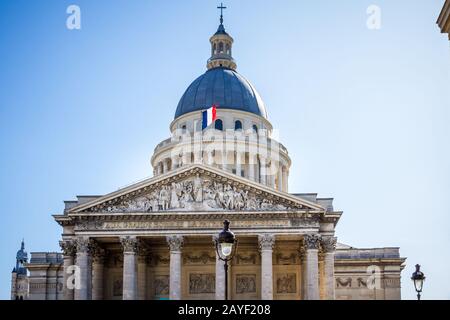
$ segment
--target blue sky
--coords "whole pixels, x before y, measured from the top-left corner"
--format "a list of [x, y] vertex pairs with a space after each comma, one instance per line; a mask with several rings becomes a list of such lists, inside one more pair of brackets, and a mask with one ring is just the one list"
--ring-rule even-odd
[[[224, 26], [235, 39], [234, 54], [240, 72], [255, 85], [266, 104], [271, 122], [280, 132], [280, 140], [289, 150], [293, 163], [290, 173], [290, 192], [318, 192], [321, 197], [335, 197], [335, 208], [345, 212], [337, 228], [338, 241], [358, 247], [400, 246], [402, 256], [408, 257], [402, 280], [402, 295], [406, 300], [416, 297], [409, 277], [419, 262], [427, 276], [423, 298], [450, 299], [449, 247], [450, 141], [450, 44], [446, 35], [440, 34], [436, 21], [444, 0], [274, 1], [228, 0]], [[151, 175], [150, 158], [155, 146], [169, 135], [169, 124], [173, 118], [178, 101], [189, 84], [205, 70], [210, 51], [208, 40], [218, 26], [217, 1], [83, 0], [36, 1], [10, 0], [0, 2], [0, 192], [2, 222], [0, 229], [0, 298], [9, 299], [10, 275], [21, 240], [25, 236], [28, 251], [57, 251], [61, 230], [50, 215], [63, 211], [63, 200], [71, 200], [78, 194], [104, 194]], [[66, 29], [66, 9], [72, 3], [81, 7], [82, 30]], [[368, 5], [381, 7], [381, 30], [369, 30], [366, 25]]]

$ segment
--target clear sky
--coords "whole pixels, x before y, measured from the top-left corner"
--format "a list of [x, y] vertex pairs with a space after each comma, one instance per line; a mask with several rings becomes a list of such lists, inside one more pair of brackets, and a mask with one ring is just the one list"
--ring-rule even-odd
[[[408, 257], [402, 280], [402, 294], [405, 299], [415, 298], [415, 292], [409, 279], [416, 263], [421, 263], [427, 277], [423, 298], [450, 299], [450, 208], [450, 125], [450, 43], [446, 35], [440, 34], [436, 21], [444, 0], [275, 1], [228, 0], [224, 26], [235, 39], [234, 54], [240, 72], [253, 83], [266, 103], [270, 119], [293, 160], [290, 176], [290, 192], [318, 192], [321, 197], [335, 197], [335, 209], [343, 210], [344, 214], [337, 228], [338, 241], [357, 247], [399, 246], [403, 257]], [[189, 84], [205, 70], [210, 51], [209, 39], [218, 26], [217, 0], [174, 1], [126, 0], [42, 0], [36, 1], [6, 0], [0, 2], [0, 182], [1, 223], [0, 228], [0, 298], [9, 299], [10, 275], [21, 240], [25, 236], [27, 251], [57, 251], [61, 230], [50, 215], [63, 211], [63, 200], [71, 200], [78, 194], [104, 194], [151, 175], [150, 158], [155, 146], [169, 135], [169, 124], [173, 118], [178, 101]], [[81, 7], [81, 30], [67, 30], [66, 9], [72, 3]], [[381, 8], [381, 30], [368, 30], [366, 9], [373, 3]]]

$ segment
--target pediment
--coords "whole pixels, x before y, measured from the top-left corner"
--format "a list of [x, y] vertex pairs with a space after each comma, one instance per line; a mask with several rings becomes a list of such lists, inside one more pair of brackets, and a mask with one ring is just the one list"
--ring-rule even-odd
[[232, 211], [286, 211], [290, 210], [325, 211], [320, 205], [292, 196], [287, 193], [280, 192], [249, 180], [206, 165], [196, 164], [179, 169], [162, 176], [154, 177], [75, 207], [69, 210], [68, 214], [81, 213], [142, 213], [187, 211], [185, 212]]

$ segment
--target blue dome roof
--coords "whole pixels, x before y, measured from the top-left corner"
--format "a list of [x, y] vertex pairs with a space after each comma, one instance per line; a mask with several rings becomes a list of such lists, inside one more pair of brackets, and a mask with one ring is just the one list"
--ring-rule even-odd
[[175, 118], [179, 117], [190, 112], [204, 110], [210, 107], [214, 104], [220, 109], [231, 109], [249, 112], [263, 117], [267, 119], [267, 113], [263, 102], [256, 90], [245, 78], [233, 70], [225, 68], [214, 68], [209, 70], [194, 81], [188, 88], [182, 97], [179, 103], [176, 111]]

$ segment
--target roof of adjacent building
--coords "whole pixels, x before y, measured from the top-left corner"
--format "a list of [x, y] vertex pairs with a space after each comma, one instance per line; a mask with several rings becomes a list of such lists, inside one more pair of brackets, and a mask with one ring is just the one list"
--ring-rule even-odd
[[217, 67], [209, 70], [195, 80], [187, 89], [183, 95], [179, 103], [175, 115], [175, 119], [190, 112], [204, 110], [214, 105], [219, 109], [230, 109], [248, 112], [267, 118], [267, 114], [265, 106], [259, 94], [250, 82], [241, 75], [235, 71], [224, 67]]

